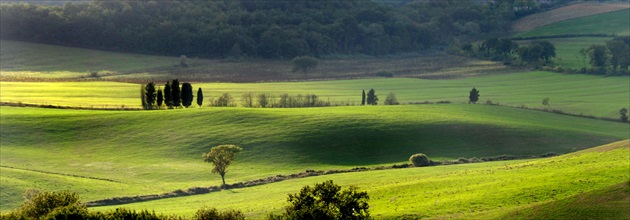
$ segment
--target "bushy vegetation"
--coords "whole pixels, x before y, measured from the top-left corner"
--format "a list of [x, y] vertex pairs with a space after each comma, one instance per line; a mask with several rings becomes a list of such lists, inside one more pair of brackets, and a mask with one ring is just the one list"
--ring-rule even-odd
[[409, 159], [409, 161], [413, 166], [418, 167], [426, 166], [430, 166], [432, 162], [425, 154], [420, 153], [412, 155]]
[[290, 203], [281, 215], [269, 215], [268, 219], [281, 220], [279, 219], [299, 220], [320, 219], [343, 220], [351, 220], [370, 219], [368, 199], [370, 198], [366, 192], [359, 191], [357, 187], [351, 187], [348, 189], [341, 191], [341, 186], [334, 184], [332, 180], [321, 183], [315, 184], [315, 186], [306, 186], [301, 189], [299, 193], [289, 194], [288, 202]]
[[511, 20], [524, 9], [533, 7], [520, 7], [513, 1], [501, 1], [491, 4], [479, 4], [474, 1], [414, 1], [399, 7], [394, 7], [369, 1], [275, 1], [271, 3], [263, 1], [125, 1], [92, 1], [88, 3], [68, 3], [62, 6], [52, 6], [25, 4], [0, 4], [0, 18], [3, 22], [2, 39], [8, 39], [104, 49], [163, 54], [182, 57], [180, 67], [188, 66], [185, 57], [232, 57], [249, 56], [269, 58], [292, 58], [305, 55], [318, 56], [334, 54], [352, 54], [359, 53], [377, 55], [415, 51], [447, 44], [456, 38], [507, 32]]
[[[180, 220], [185, 218], [176, 215], [171, 216], [159, 214], [145, 210], [137, 211], [124, 208], [117, 208], [114, 210], [102, 212], [96, 211], [90, 211], [80, 200], [78, 194], [72, 192], [65, 191], [61, 192], [38, 192], [28, 198], [20, 208], [1, 214], [0, 219], [5, 220], [58, 219], [81, 220], [103, 220], [114, 219], [151, 220]], [[240, 211], [232, 210], [220, 211], [215, 208], [204, 207], [197, 211], [193, 219], [200, 220], [241, 220], [245, 219], [244, 214]]]

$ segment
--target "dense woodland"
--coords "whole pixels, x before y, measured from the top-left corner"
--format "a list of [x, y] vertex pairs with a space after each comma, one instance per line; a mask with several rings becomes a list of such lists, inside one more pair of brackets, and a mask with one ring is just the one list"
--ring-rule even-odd
[[[520, 0], [481, 1], [476, 0], [404, 1], [372, 1], [354, 0], [258, 1], [254, 0], [210, 1], [186, 0], [174, 1], [104, 0], [96, 0], [89, 2], [67, 2], [63, 5], [0, 4], [0, 19], [2, 23], [1, 39], [6, 39], [129, 52], [195, 57], [222, 58], [246, 56], [251, 57], [292, 59], [297, 56], [309, 55], [317, 57], [340, 54], [357, 54], [382, 55], [409, 52], [438, 47], [443, 47], [456, 40], [467, 41], [483, 39], [494, 36], [500, 36], [509, 31], [510, 22], [520, 16], [535, 12], [552, 5], [538, 5], [536, 1]], [[562, 4], [568, 1], [560, 0], [552, 4]]]

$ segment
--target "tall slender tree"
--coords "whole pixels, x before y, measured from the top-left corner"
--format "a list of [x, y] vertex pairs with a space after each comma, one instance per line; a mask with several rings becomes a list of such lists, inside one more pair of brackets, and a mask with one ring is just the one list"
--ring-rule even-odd
[[149, 82], [145, 87], [144, 91], [145, 93], [146, 106], [145, 109], [153, 109], [154, 104], [155, 106], [156, 98], [156, 94], [155, 83], [153, 82]]
[[203, 95], [202, 88], [200, 87], [197, 92], [197, 103], [199, 106], [200, 107], [202, 106], [203, 102]]
[[172, 99], [173, 107], [177, 107], [176, 108], [181, 106], [181, 92], [178, 79], [173, 79], [171, 85], [171, 95]]
[[182, 105], [187, 108], [191, 105], [192, 105], [193, 97], [193, 89], [191, 84], [189, 83], [184, 83], [182, 84], [181, 95]]
[[362, 100], [361, 105], [364, 106], [366, 101], [366, 95], [365, 90], [363, 90], [362, 95]]
[[164, 91], [164, 100], [165, 104], [168, 108], [172, 108], [173, 104], [172, 97], [171, 86], [170, 82], [168, 82], [165, 84]]
[[161, 89], [158, 89], [157, 96], [157, 106], [159, 109], [162, 105], [164, 100], [163, 93]]

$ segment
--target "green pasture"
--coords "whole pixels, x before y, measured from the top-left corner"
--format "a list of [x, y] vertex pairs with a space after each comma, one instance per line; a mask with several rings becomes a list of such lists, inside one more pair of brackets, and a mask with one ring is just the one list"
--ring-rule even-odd
[[100, 76], [114, 75], [142, 71], [153, 68], [164, 68], [179, 64], [179, 58], [158, 56], [154, 56], [134, 54], [93, 50], [32, 43], [1, 40], [0, 55], [0, 67], [3, 77], [36, 78], [72, 78], [89, 77], [92, 72], [96, 72]]
[[558, 22], [515, 35], [518, 37], [538, 37], [543, 36], [566, 35], [593, 34], [622, 35], [630, 35], [630, 9], [624, 9], [624, 10], [589, 16]]
[[436, 105], [367, 106], [289, 109], [237, 108], [203, 108], [166, 111], [109, 111], [0, 107], [0, 164], [2, 168], [2, 182], [0, 190], [2, 211], [16, 207], [21, 201], [20, 193], [29, 188], [48, 190], [67, 189], [80, 192], [86, 200], [132, 195], [160, 193], [197, 186], [220, 185], [220, 176], [210, 174], [210, 165], [202, 162], [201, 154], [220, 144], [237, 144], [245, 149], [230, 169], [227, 179], [230, 183], [283, 174], [302, 172], [307, 169], [330, 169], [385, 165], [405, 162], [411, 154], [422, 152], [437, 160], [464, 157], [479, 157], [505, 154], [522, 155], [537, 155], [548, 152], [567, 153], [627, 138], [630, 124], [574, 117], [514, 108], [484, 105], [451, 104]]
[[[467, 102], [470, 89], [474, 87], [480, 90], [480, 104], [490, 100], [494, 103], [520, 107], [545, 108], [542, 104], [543, 98], [549, 98], [551, 108], [577, 114], [591, 115], [601, 117], [618, 118], [620, 108], [630, 108], [630, 77], [606, 77], [586, 75], [567, 75], [545, 72], [525, 72], [521, 73], [450, 80], [433, 80], [400, 78], [294, 82], [262, 83], [192, 83], [195, 95], [200, 86], [204, 92], [204, 105], [208, 104], [210, 97], [217, 97], [224, 93], [229, 93], [239, 105], [243, 93], [252, 92], [256, 94], [265, 93], [276, 97], [285, 93], [294, 96], [301, 94], [316, 94], [321, 100], [330, 101], [335, 105], [360, 105], [362, 90], [375, 89], [381, 104], [390, 92], [394, 92], [401, 103], [432, 101], [430, 102], [447, 101], [458, 104]], [[0, 100], [6, 102], [103, 108], [104, 107], [140, 107], [140, 84], [104, 82], [0, 82]], [[157, 84], [162, 88], [164, 81]], [[192, 108], [199, 108], [194, 103]]]
[[117, 206], [95, 208], [95, 210], [107, 210], [119, 207], [153, 210], [159, 213], [174, 214], [190, 216], [202, 206], [216, 207], [220, 209], [240, 209], [249, 217], [256, 219], [261, 218], [270, 212], [280, 212], [286, 203], [287, 194], [299, 192], [300, 187], [329, 180], [344, 186], [355, 185], [368, 192], [371, 214], [377, 218], [451, 218], [462, 219], [515, 218], [514, 212], [528, 209], [532, 206], [559, 203], [584, 193], [603, 194], [606, 198], [590, 203], [580, 202], [571, 207], [553, 207], [552, 212], [531, 214], [527, 218], [556, 217], [597, 217], [623, 218], [627, 217], [628, 200], [612, 201], [607, 208], [607, 212], [597, 216], [582, 210], [594, 210], [600, 204], [609, 201], [605, 199], [614, 195], [618, 190], [600, 192], [620, 183], [626, 184], [630, 177], [628, 163], [630, 153], [627, 140], [587, 151], [546, 159], [446, 166], [340, 174], [314, 177], [287, 181], [249, 188], [228, 190], [210, 194], [160, 200]]
[[[612, 40], [612, 37], [577, 37], [575, 38], [560, 38], [544, 39], [545, 41], [549, 41], [555, 46], [556, 50], [556, 57], [552, 59], [555, 66], [559, 66], [565, 69], [579, 70], [584, 67], [589, 68], [592, 66], [588, 63], [590, 59], [587, 54], [586, 56], [582, 56], [579, 52], [580, 50], [589, 48], [592, 44], [605, 45], [607, 41]], [[520, 41], [516, 41], [522, 46], [529, 45], [531, 41], [529, 40], [524, 40]]]

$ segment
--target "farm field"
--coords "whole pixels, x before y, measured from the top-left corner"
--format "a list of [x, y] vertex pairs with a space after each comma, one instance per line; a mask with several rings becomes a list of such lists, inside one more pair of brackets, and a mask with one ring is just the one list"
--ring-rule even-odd
[[[547, 206], [573, 199], [576, 194], [597, 195], [606, 197], [606, 201], [614, 201], [607, 205], [580, 202], [574, 207], [554, 207], [553, 211], [529, 215], [529, 218], [574, 216], [578, 218], [586, 216], [603, 217], [584, 212], [591, 209], [611, 218], [622, 218], [628, 214], [624, 211], [630, 203], [627, 195], [614, 194], [627, 189], [630, 170], [626, 163], [630, 159], [629, 142], [626, 140], [608, 145], [553, 158], [525, 161], [499, 162], [366, 172], [328, 175], [288, 181], [249, 188], [229, 190], [203, 195], [160, 200], [127, 205], [95, 208], [95, 210], [106, 210], [121, 207], [153, 210], [159, 213], [190, 215], [203, 206], [217, 207], [221, 209], [239, 209], [244, 211], [249, 218], [261, 218], [271, 211], [279, 212], [285, 204], [286, 194], [298, 192], [300, 187], [332, 179], [335, 183], [345, 186], [356, 185], [370, 194], [370, 207], [372, 215], [378, 219], [399, 217], [418, 218], [457, 218], [466, 219], [513, 218], [520, 217], [513, 212], [523, 212], [538, 206]], [[622, 196], [622, 199], [610, 200], [610, 196], [615, 197]], [[597, 207], [606, 208], [605, 213]], [[570, 213], [578, 209], [578, 214]], [[526, 214], [519, 218], [528, 218]]]
[[552, 25], [563, 22], [567, 20], [578, 19], [585, 17], [594, 17], [600, 14], [604, 14], [610, 12], [618, 11], [629, 8], [628, 4], [623, 3], [619, 4], [594, 3], [578, 3], [548, 11], [527, 16], [515, 21], [512, 26], [514, 30], [523, 32], [549, 25]]
[[[286, 93], [294, 96], [300, 94], [317, 94], [321, 100], [330, 100], [333, 104], [344, 105], [360, 105], [361, 91], [374, 88], [382, 101], [390, 92], [394, 92], [401, 103], [432, 101], [430, 102], [447, 101], [454, 103], [466, 103], [470, 89], [474, 87], [480, 90], [480, 102], [484, 103], [488, 100], [497, 103], [514, 106], [525, 106], [543, 109], [542, 99], [549, 98], [551, 108], [573, 113], [602, 117], [617, 118], [619, 109], [630, 107], [630, 90], [627, 86], [630, 82], [629, 77], [606, 77], [583, 75], [568, 75], [546, 72], [525, 72], [512, 74], [449, 80], [434, 80], [397, 78], [385, 79], [381, 78], [348, 80], [296, 82], [258, 83], [192, 83], [194, 91], [201, 87], [206, 98], [206, 105], [209, 97], [217, 97], [228, 91], [238, 104], [244, 92], [265, 93], [277, 96]], [[94, 107], [140, 107], [139, 93], [140, 85], [128, 83], [104, 82], [0, 82], [0, 97], [3, 102], [24, 103], [50, 105]]]
[[630, 35], [630, 9], [624, 9], [622, 10], [573, 19], [557, 22], [517, 34], [517, 37], [538, 37], [545, 36], [568, 35], [595, 34], [618, 35]]
[[189, 68], [176, 67], [179, 63], [179, 57], [152, 56], [137, 54], [129, 54], [13, 41], [1, 40], [0, 61], [1, 80], [6, 81], [98, 81], [103, 80], [110, 81], [143, 83], [154, 80], [166, 81], [176, 77], [181, 80], [215, 82], [299, 81], [319, 79], [346, 79], [374, 77], [380, 72], [390, 73], [396, 76], [436, 79], [468, 77], [501, 73], [508, 71], [507, 67], [497, 62], [483, 61], [465, 57], [450, 55], [443, 52], [425, 52], [420, 54], [379, 57], [321, 58], [319, 67], [305, 74], [292, 72], [291, 60], [270, 60], [252, 59], [239, 62], [230, 62], [218, 59], [211, 60], [207, 59], [188, 58]]
[[22, 201], [21, 193], [28, 188], [38, 188], [44, 190], [71, 190], [81, 193], [85, 201], [110, 197], [160, 193], [197, 186], [219, 185], [221, 177], [210, 174], [210, 166], [202, 162], [201, 154], [213, 146], [229, 143], [239, 145], [245, 149], [231, 169], [227, 181], [234, 182], [257, 179], [275, 175], [302, 172], [307, 169], [331, 169], [386, 165], [405, 162], [412, 153], [423, 152], [435, 160], [490, 156], [505, 154], [522, 155], [538, 155], [549, 152], [567, 153], [628, 138], [629, 124], [582, 118], [505, 107], [482, 105], [453, 104], [449, 105], [419, 105], [285, 109], [208, 108], [173, 111], [97, 111], [4, 107], [0, 107], [0, 114], [2, 186], [2, 210], [14, 208]]

